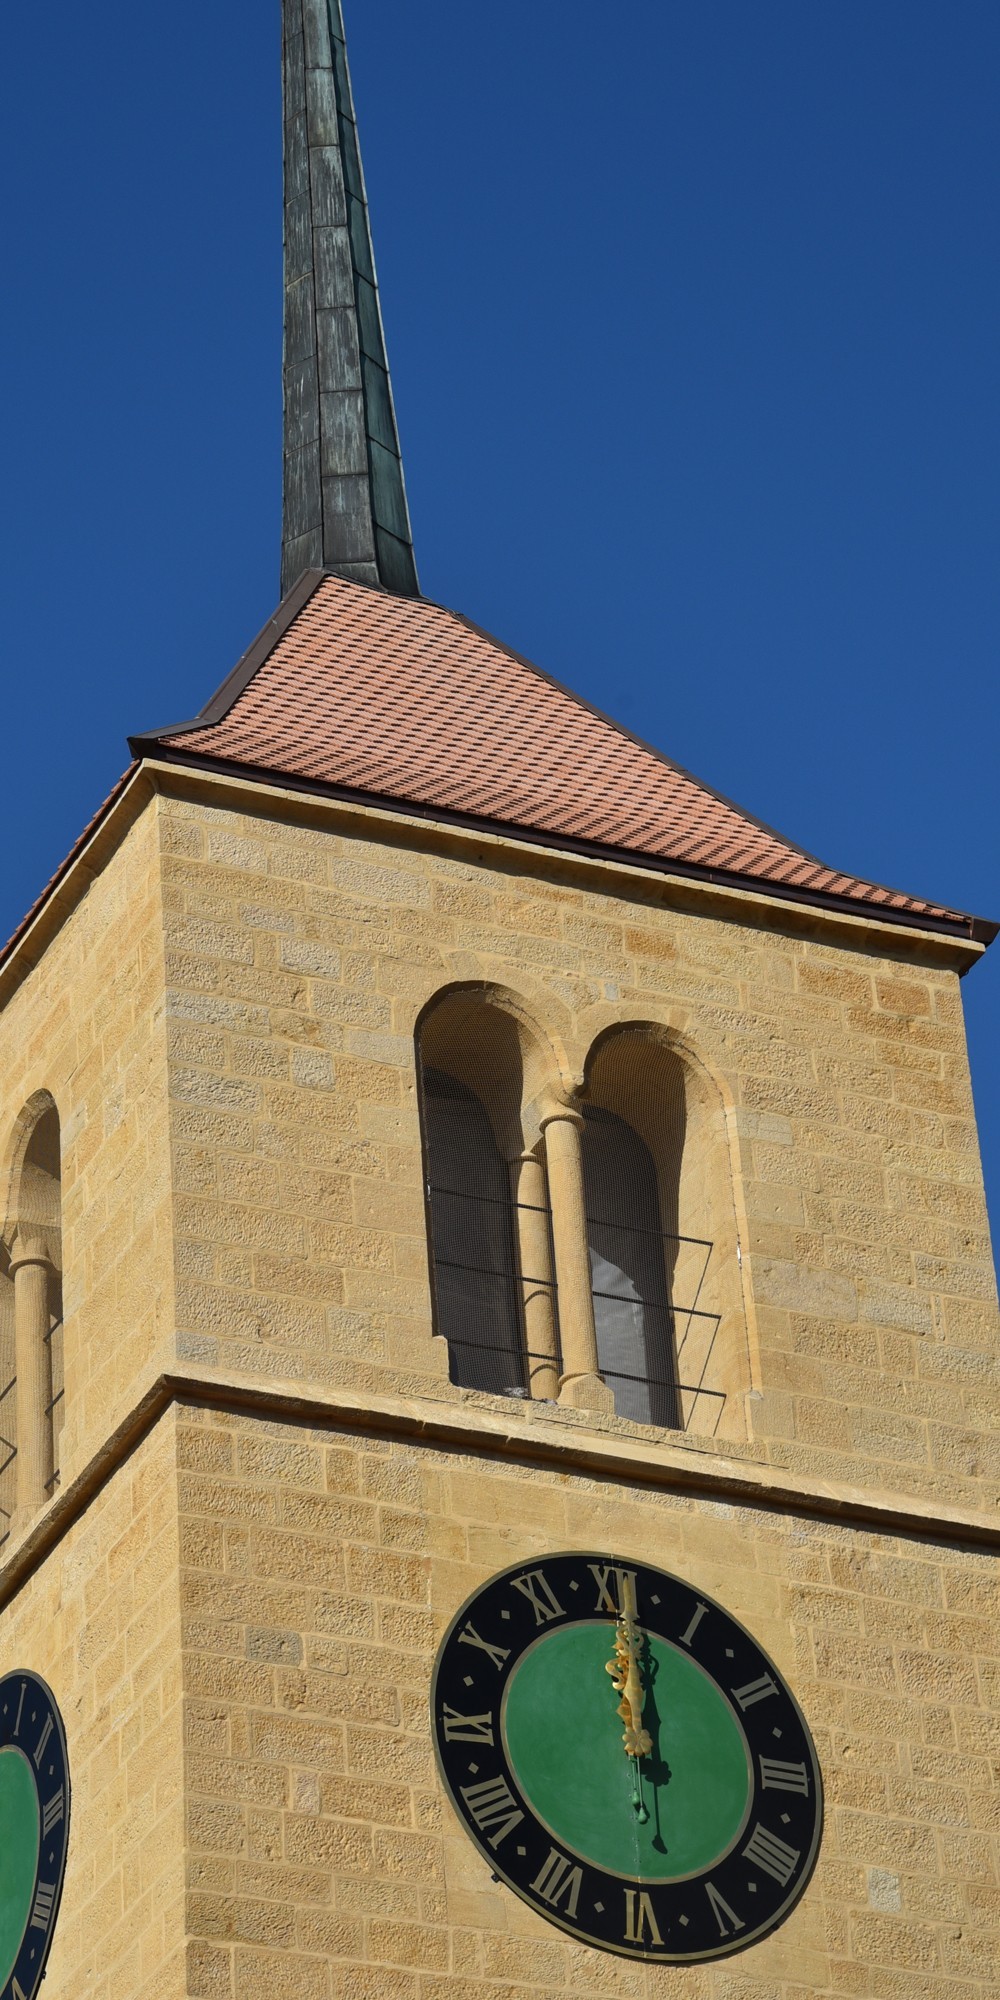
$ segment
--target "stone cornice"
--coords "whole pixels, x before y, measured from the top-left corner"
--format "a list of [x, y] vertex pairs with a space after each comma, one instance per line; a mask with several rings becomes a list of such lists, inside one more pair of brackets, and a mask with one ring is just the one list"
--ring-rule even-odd
[[694, 1444], [651, 1442], [590, 1430], [581, 1414], [538, 1405], [522, 1406], [518, 1423], [488, 1409], [425, 1398], [359, 1395], [340, 1389], [321, 1395], [288, 1383], [258, 1384], [194, 1369], [155, 1375], [100, 1450], [48, 1505], [0, 1563], [0, 1610], [15, 1597], [102, 1490], [172, 1408], [192, 1407], [303, 1425], [317, 1431], [374, 1435], [513, 1465], [531, 1466], [757, 1509], [815, 1519], [872, 1532], [1000, 1553], [1000, 1518], [893, 1492], [875, 1492], [827, 1480], [814, 1481], [754, 1462], [701, 1453]]
[[92, 828], [77, 845], [0, 957], [0, 1008], [40, 960], [54, 935], [78, 904], [146, 806], [158, 794], [306, 825], [338, 828], [353, 835], [465, 857], [495, 855], [499, 866], [521, 873], [554, 875], [580, 886], [771, 931], [965, 973], [982, 957], [987, 945], [978, 939], [887, 920], [875, 910], [851, 912], [671, 872], [669, 862], [649, 866], [599, 855], [588, 855], [523, 837], [336, 796], [179, 761], [144, 757], [121, 781]]

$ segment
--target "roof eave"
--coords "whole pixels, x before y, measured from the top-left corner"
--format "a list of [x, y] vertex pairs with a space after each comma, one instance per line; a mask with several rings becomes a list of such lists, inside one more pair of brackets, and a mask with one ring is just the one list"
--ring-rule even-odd
[[136, 738], [129, 739], [137, 755], [154, 756], [161, 761], [218, 776], [228, 775], [273, 788], [376, 809], [387, 814], [470, 830], [510, 841], [721, 888], [764, 896], [803, 908], [947, 938], [986, 950], [1000, 932], [1000, 924], [965, 912], [938, 916], [787, 883], [761, 876], [705, 866], [682, 859], [611, 846], [534, 827], [452, 810], [435, 804], [302, 777], [282, 771], [171, 748], [168, 740]]

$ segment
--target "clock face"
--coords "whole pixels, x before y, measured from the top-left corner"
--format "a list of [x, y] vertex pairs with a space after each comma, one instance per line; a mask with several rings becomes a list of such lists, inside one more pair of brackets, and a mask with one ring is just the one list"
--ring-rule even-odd
[[55, 1699], [43, 1680], [28, 1671], [19, 1671], [0, 1679], [0, 2000], [33, 2000], [45, 1970], [61, 1896], [68, 1842], [70, 1789], [65, 1734]]
[[431, 1695], [438, 1764], [453, 1805], [493, 1873], [545, 1917], [582, 1940], [631, 1957], [673, 1963], [724, 1956], [758, 1939], [784, 1919], [806, 1886], [816, 1858], [822, 1825], [822, 1782], [814, 1746], [799, 1707], [778, 1671], [746, 1629], [693, 1586], [666, 1573], [607, 1554], [556, 1554], [500, 1572], [462, 1607], [441, 1643]]

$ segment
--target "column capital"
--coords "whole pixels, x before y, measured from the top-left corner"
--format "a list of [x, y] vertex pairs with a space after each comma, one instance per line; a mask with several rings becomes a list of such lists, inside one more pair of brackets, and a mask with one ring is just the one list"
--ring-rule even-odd
[[549, 1125], [558, 1122], [570, 1124], [577, 1130], [583, 1130], [585, 1120], [582, 1108], [575, 1098], [568, 1097], [564, 1099], [551, 1099], [543, 1109], [539, 1121], [541, 1130], [545, 1132]]
[[42, 1265], [54, 1272], [58, 1267], [58, 1260], [49, 1231], [43, 1228], [24, 1227], [18, 1224], [9, 1247], [9, 1268], [12, 1276], [21, 1268], [33, 1265]]

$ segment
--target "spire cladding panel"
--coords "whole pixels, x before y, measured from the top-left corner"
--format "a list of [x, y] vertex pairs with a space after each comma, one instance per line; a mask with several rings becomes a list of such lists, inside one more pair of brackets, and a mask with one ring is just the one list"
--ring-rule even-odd
[[284, 327], [284, 507], [281, 588], [283, 597], [305, 569], [331, 569], [350, 580], [380, 584], [401, 596], [419, 594], [383, 330], [340, 0], [283, 0], [285, 322]]

